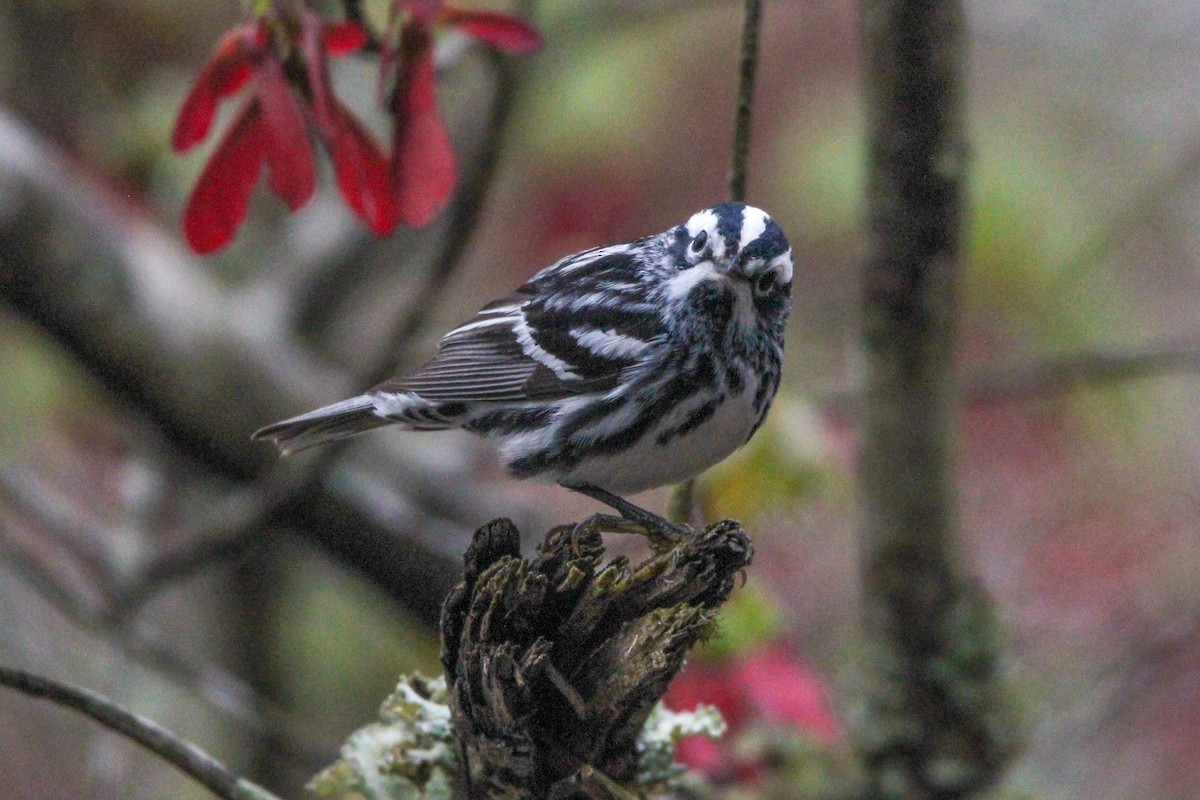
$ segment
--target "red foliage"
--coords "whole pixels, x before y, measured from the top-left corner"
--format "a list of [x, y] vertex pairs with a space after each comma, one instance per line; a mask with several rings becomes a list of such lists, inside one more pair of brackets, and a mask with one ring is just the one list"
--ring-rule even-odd
[[787, 648], [781, 645], [770, 645], [719, 664], [691, 663], [671, 684], [664, 700], [669, 708], [690, 710], [700, 703], [716, 706], [730, 727], [726, 740], [715, 742], [703, 736], [688, 737], [680, 742], [676, 755], [681, 763], [714, 777], [750, 778], [758, 773], [762, 764], [736, 762], [726, 743], [742, 731], [754, 726], [770, 726], [803, 730], [823, 741], [831, 742], [842, 734], [827, 700], [824, 683]]
[[537, 30], [520, 19], [504, 14], [494, 12], [465, 10], [443, 5], [440, 16], [440, 24], [457, 28], [465, 33], [483, 41], [500, 51], [515, 54], [532, 54], [541, 48], [543, 41]]
[[410, 226], [423, 226], [433, 219], [452, 196], [456, 181], [455, 155], [436, 102], [433, 40], [435, 27], [454, 27], [504, 52], [527, 54], [539, 49], [543, 41], [537, 31], [522, 20], [501, 13], [461, 10], [437, 0], [395, 0], [393, 13], [406, 15], [397, 52], [385, 51], [383, 65], [384, 72], [396, 71], [391, 107], [393, 119], [392, 184], [400, 219]]
[[[335, 94], [329, 76], [328, 57], [358, 52], [371, 40], [367, 31], [353, 22], [327, 23], [305, 7], [287, 13], [273, 7], [254, 22], [232, 30], [222, 39], [181, 107], [172, 138], [173, 147], [182, 153], [208, 137], [220, 102], [253, 81], [254, 91], [209, 160], [186, 206], [183, 223], [188, 242], [197, 253], [210, 253], [229, 243], [245, 218], [250, 195], [266, 163], [269, 188], [295, 211], [313, 195], [315, 176], [309, 132], [310, 121], [330, 155], [340, 191], [350, 208], [378, 235], [388, 235], [401, 220], [412, 227], [428, 224], [452, 197], [456, 180], [455, 156], [436, 103], [433, 57], [435, 27], [455, 27], [507, 53], [529, 53], [541, 46], [541, 35], [524, 21], [500, 13], [459, 10], [438, 0], [395, 0], [392, 13], [403, 17], [397, 49], [383, 43], [382, 73], [395, 84], [388, 104], [394, 127], [390, 157]], [[287, 69], [298, 60], [303, 71]]]
[[257, 181], [265, 156], [267, 141], [257, 102], [251, 102], [241, 113], [213, 154], [193, 190], [184, 213], [183, 226], [187, 240], [194, 251], [203, 254], [218, 250], [230, 240], [246, 215], [250, 193]]
[[[221, 42], [180, 109], [172, 139], [175, 150], [186, 151], [208, 136], [219, 102], [254, 80], [254, 93], [212, 155], [188, 201], [183, 220], [185, 235], [194, 251], [204, 254], [218, 250], [231, 240], [246, 216], [250, 194], [266, 162], [269, 188], [295, 212], [311, 198], [315, 184], [315, 171], [304, 106], [286, 75], [283, 61], [272, 44], [268, 20], [262, 20], [233, 30]], [[302, 40], [317, 39], [319, 46], [305, 51], [309, 64], [319, 61], [323, 77], [326, 48], [339, 53], [362, 47], [367, 33], [347, 22], [328, 29], [314, 15], [303, 15]], [[331, 119], [330, 133], [353, 126], [347, 113]]]
[[420, 226], [428, 223], [452, 196], [456, 178], [455, 156], [436, 103], [432, 32], [414, 15], [401, 31], [400, 70], [392, 100], [393, 126], [392, 183], [402, 219], [409, 225]]
[[208, 136], [220, 100], [242, 88], [251, 75], [250, 61], [253, 54], [265, 44], [265, 32], [261, 25], [254, 24], [237, 28], [227, 34], [218, 44], [213, 56], [202, 71], [184, 103], [176, 122], [171, 142], [175, 151], [184, 152]]
[[[331, 157], [339, 189], [350, 208], [379, 236], [390, 234], [398, 222], [397, 207], [390, 189], [389, 178], [390, 168], [388, 159], [374, 139], [358, 120], [335, 96], [330, 79], [326, 55], [353, 52], [353, 45], [365, 43], [366, 33], [350, 23], [327, 25], [309, 11], [302, 16], [301, 50], [305, 58], [308, 80], [312, 95], [312, 111], [315, 124]], [[356, 28], [362, 37], [352, 33]]]
[[359, 50], [367, 44], [369, 40], [367, 33], [361, 26], [352, 22], [337, 22], [333, 23], [324, 23], [323, 30], [324, 50], [332, 56], [342, 56], [351, 54]]

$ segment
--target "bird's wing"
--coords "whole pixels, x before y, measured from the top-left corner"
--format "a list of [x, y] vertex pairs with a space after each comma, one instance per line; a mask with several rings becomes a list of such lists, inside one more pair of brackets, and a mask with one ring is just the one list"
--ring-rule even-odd
[[444, 336], [436, 356], [415, 371], [378, 387], [381, 392], [413, 392], [432, 401], [511, 401], [553, 399], [606, 390], [616, 385], [622, 370], [638, 362], [661, 331], [661, 316], [637, 285], [630, 252], [616, 248], [605, 248], [572, 257], [542, 272], [517, 291], [484, 307], [476, 317]]

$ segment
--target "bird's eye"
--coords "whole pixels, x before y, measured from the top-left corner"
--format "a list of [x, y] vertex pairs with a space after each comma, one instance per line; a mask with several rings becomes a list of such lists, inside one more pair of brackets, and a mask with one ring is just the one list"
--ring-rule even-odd
[[757, 278], [754, 283], [754, 289], [757, 294], [765, 294], [771, 291], [776, 284], [774, 271], [766, 271]]
[[691, 243], [690, 248], [692, 252], [698, 254], [703, 252], [708, 240], [708, 234], [706, 230], [701, 230], [695, 237]]

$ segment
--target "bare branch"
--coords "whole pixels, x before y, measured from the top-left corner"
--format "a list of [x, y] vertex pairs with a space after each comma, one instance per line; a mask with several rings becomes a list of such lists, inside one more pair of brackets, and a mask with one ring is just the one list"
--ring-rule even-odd
[[0, 684], [33, 697], [42, 698], [85, 714], [101, 724], [127, 737], [174, 766], [226, 800], [279, 800], [272, 793], [235, 774], [225, 765], [195, 745], [180, 738], [156, 723], [132, 712], [98, 693], [69, 684], [52, 680], [17, 669], [0, 666]]
[[283, 338], [274, 334], [270, 309], [258, 299], [226, 293], [180, 245], [121, 206], [118, 200], [74, 173], [59, 155], [10, 117], [0, 115], [0, 192], [10, 212], [0, 221], [0, 251], [5, 252], [5, 269], [0, 274], [0, 296], [65, 344], [116, 395], [144, 411], [192, 454], [226, 474], [249, 478], [263, 468], [272, 456], [248, 442], [248, 434], [285, 403], [303, 395], [316, 397], [343, 385], [344, 378], [288, 349]]
[[[255, 732], [275, 738], [283, 751], [310, 764], [319, 764], [334, 745], [322, 732], [311, 729], [281, 708], [266, 700], [246, 681], [217, 664], [187, 656], [170, 643], [157, 641], [152, 633], [141, 629], [129, 617], [152, 592], [137, 583], [125, 585], [105, 566], [88, 575], [96, 597], [88, 597], [73, 587], [9, 535], [0, 535], [0, 556], [46, 600], [75, 625], [108, 641], [131, 660], [155, 671], [239, 721]], [[13, 510], [30, 513], [32, 523], [48, 533], [55, 520], [41, 517], [42, 503], [28, 491], [16, 499]], [[12, 480], [11, 468], [0, 469], [0, 491]], [[59, 537], [65, 546], [71, 547], [71, 536], [63, 532]], [[5, 495], [11, 503], [13, 495]]]
[[[1172, 342], [1149, 344], [1125, 351], [1119, 350], [1088, 352], [1051, 358], [1041, 362], [1005, 368], [985, 369], [963, 379], [962, 398], [966, 404], [984, 405], [1052, 397], [1085, 388], [1125, 382], [1183, 375], [1200, 375], [1200, 347]], [[855, 413], [862, 409], [862, 388], [817, 392], [816, 399], [819, 406], [828, 410]]]

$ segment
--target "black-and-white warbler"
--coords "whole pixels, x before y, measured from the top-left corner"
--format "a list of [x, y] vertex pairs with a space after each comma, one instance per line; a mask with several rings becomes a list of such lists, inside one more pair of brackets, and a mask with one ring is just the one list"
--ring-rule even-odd
[[616, 496], [686, 480], [720, 461], [747, 442], [763, 421], [779, 384], [785, 324], [789, 313], [793, 265], [789, 244], [779, 225], [760, 209], [739, 203], [726, 203], [698, 212], [682, 225], [628, 243], [585, 250], [544, 269], [511, 294], [485, 306], [476, 316], [442, 338], [437, 355], [420, 367], [356, 397], [262, 428], [253, 438], [272, 440], [284, 454], [393, 423], [415, 431], [462, 427], [497, 441], [506, 469], [516, 477], [552, 480], [602, 501], [643, 526], [663, 530], [663, 520]]

